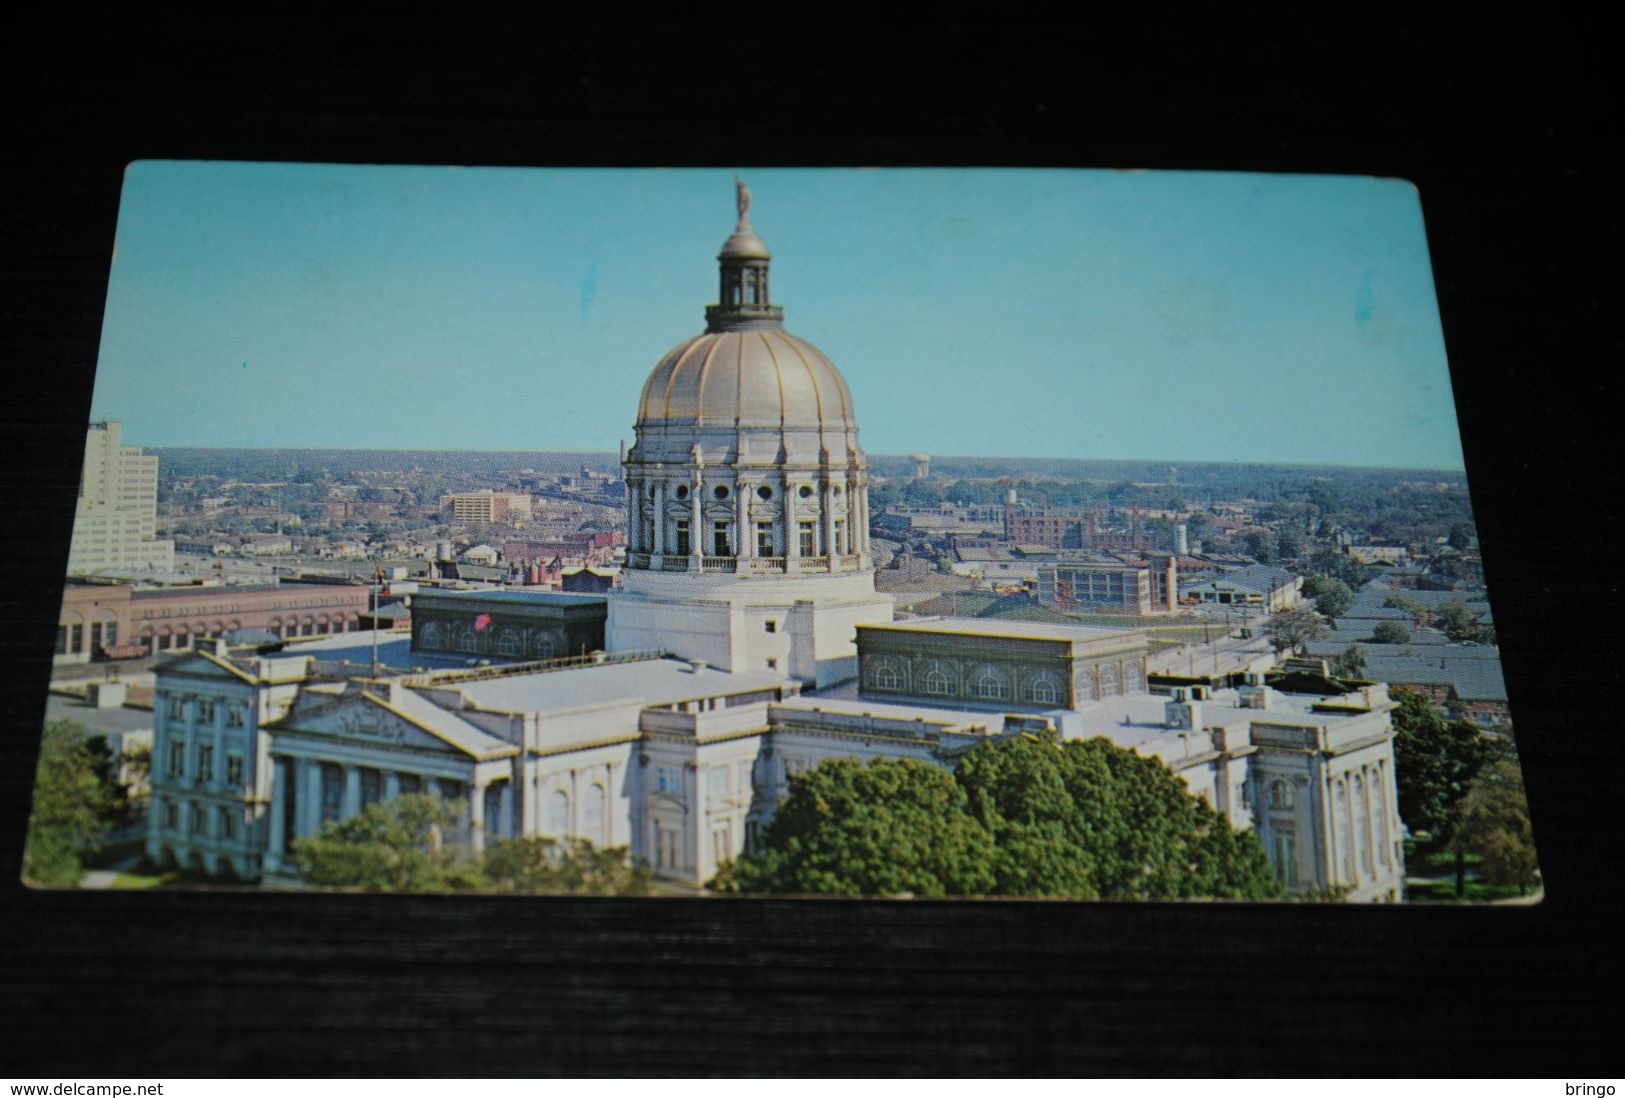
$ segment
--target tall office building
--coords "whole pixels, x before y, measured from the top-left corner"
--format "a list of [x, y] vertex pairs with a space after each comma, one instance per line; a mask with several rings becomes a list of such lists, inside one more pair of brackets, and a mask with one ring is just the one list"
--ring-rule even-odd
[[112, 420], [92, 423], [87, 430], [85, 455], [67, 571], [74, 577], [106, 572], [168, 571], [174, 567], [174, 542], [155, 538], [158, 457], [143, 454], [140, 448], [121, 445], [121, 424]]

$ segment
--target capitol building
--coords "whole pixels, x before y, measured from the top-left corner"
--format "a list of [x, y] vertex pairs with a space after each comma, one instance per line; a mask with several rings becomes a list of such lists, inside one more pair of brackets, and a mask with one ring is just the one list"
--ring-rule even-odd
[[1046, 729], [1068, 739], [1098, 737], [1161, 760], [1237, 827], [1256, 831], [1280, 880], [1295, 893], [1344, 889], [1353, 900], [1401, 899], [1403, 870], [1388, 692], [1380, 684], [1351, 694], [1287, 693], [1256, 675], [1232, 688], [1158, 688], [1146, 675], [1147, 638], [1136, 631], [942, 617], [895, 620], [891, 598], [876, 592], [869, 540], [868, 469], [851, 392], [832, 360], [787, 329], [770, 293], [770, 251], [751, 226], [749, 191], [740, 184], [737, 225], [720, 251], [718, 301], [705, 309], [705, 330], [660, 357], [638, 396], [634, 443], [625, 453], [627, 552], [624, 589], [597, 596], [494, 591], [421, 593], [414, 602], [412, 635], [380, 634], [376, 665], [365, 633], [257, 646], [222, 638], [167, 657], [157, 667], [151, 813], [146, 851], [156, 862], [271, 886], [297, 884], [291, 844], [324, 825], [406, 792], [426, 792], [466, 806], [460, 840], [479, 851], [489, 839], [546, 835], [630, 848], [670, 891], [699, 890], [725, 862], [753, 849], [793, 776], [830, 758], [909, 758], [945, 766], [987, 739]]

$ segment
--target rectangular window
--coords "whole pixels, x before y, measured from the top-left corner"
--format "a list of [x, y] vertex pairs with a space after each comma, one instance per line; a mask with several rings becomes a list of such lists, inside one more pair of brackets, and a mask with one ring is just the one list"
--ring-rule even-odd
[[236, 755], [227, 755], [227, 783], [234, 786], [242, 784], [244, 773], [243, 757]]
[[833, 552], [842, 553], [850, 551], [845, 547], [845, 523], [842, 519], [834, 522], [834, 529], [833, 533], [834, 541], [834, 547]]
[[757, 556], [765, 558], [775, 557], [774, 548], [773, 530], [771, 523], [758, 523], [757, 528]]
[[768, 657], [765, 662], [766, 668], [768, 670], [777, 670], [777, 658]]
[[205, 698], [198, 698], [196, 719], [199, 724], [212, 724], [215, 719], [215, 703], [213, 699]]
[[726, 794], [730, 791], [729, 768], [725, 765], [717, 765], [711, 767], [709, 771], [709, 792], [714, 795]]
[[725, 821], [714, 827], [712, 831], [713, 853], [713, 859], [718, 864], [732, 860], [734, 856], [731, 840], [731, 824]]
[[714, 535], [713, 556], [724, 557], [732, 555], [729, 533], [729, 524], [724, 521], [714, 523]]
[[57, 639], [55, 651], [59, 654], [67, 654], [72, 651], [69, 645], [69, 631], [67, 626], [59, 626], [57, 632]]
[[207, 782], [214, 780], [213, 751], [212, 746], [204, 745], [199, 748], [197, 779]]
[[680, 768], [662, 766], [657, 768], [657, 789], [659, 793], [677, 796], [681, 796], [683, 791], [682, 772]]
[[169, 763], [169, 778], [178, 779], [183, 776], [185, 765], [185, 741], [180, 739], [173, 739], [170, 744]]
[[240, 729], [246, 726], [245, 709], [240, 704], [228, 704], [225, 710], [225, 724], [228, 729]]
[[776, 632], [776, 621], [769, 619], [764, 624], [766, 633], [772, 634]]
[[675, 868], [678, 864], [678, 834], [675, 828], [657, 825], [657, 856], [659, 868]]
[[179, 812], [177, 803], [171, 800], [163, 799], [163, 822], [165, 827], [170, 830], [179, 830]]
[[689, 522], [679, 520], [676, 524], [676, 543], [674, 547], [674, 555], [681, 556], [687, 556], [691, 553], [690, 532]]
[[203, 806], [197, 802], [189, 802], [188, 811], [188, 831], [195, 835], [203, 835], [206, 831], [206, 820]]
[[813, 523], [809, 522], [800, 523], [799, 534], [799, 551], [801, 556], [809, 558], [816, 556], [815, 535], [815, 528]]
[[237, 836], [236, 818], [231, 809], [223, 806], [217, 808], [217, 833], [220, 837], [234, 840]]
[[68, 650], [71, 653], [80, 651], [83, 642], [84, 628], [82, 625], [76, 624], [71, 626], [70, 631], [70, 646]]

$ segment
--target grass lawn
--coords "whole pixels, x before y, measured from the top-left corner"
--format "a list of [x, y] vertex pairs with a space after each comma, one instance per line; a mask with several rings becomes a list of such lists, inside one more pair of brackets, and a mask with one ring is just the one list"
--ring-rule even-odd
[[132, 872], [117, 875], [108, 887], [113, 890], [142, 890], [160, 887], [170, 882], [174, 874], [145, 874]]
[[1470, 879], [1466, 882], [1464, 895], [1457, 897], [1454, 878], [1440, 880], [1410, 883], [1407, 887], [1407, 897], [1410, 902], [1477, 903], [1519, 898], [1522, 894], [1516, 886], [1492, 886]]

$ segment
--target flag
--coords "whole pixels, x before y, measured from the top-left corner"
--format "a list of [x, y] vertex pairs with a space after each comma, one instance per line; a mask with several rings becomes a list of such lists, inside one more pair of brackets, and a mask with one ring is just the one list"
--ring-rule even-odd
[[490, 614], [486, 613], [482, 613], [474, 619], [474, 628], [476, 632], [482, 632], [491, 625], [492, 620]]

